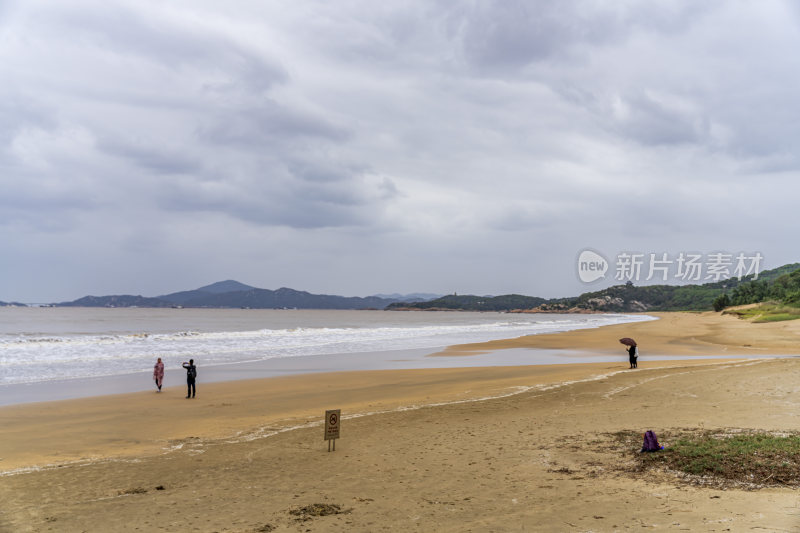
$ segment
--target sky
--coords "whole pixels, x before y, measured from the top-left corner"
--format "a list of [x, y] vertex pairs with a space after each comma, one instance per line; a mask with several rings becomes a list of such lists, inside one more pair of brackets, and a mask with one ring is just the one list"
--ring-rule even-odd
[[[796, 214], [800, 187], [800, 7], [791, 1], [436, 1], [290, 1], [1, 0], [0, 19], [0, 301], [60, 302], [91, 294], [165, 294], [231, 278], [256, 287], [355, 296], [383, 293], [527, 294], [548, 297], [568, 296], [614, 284], [615, 258], [627, 252], [675, 259], [683, 252], [762, 255], [761, 270], [799, 261]], [[589, 284], [578, 278], [576, 261], [582, 250], [592, 249], [611, 263], [606, 277]]]

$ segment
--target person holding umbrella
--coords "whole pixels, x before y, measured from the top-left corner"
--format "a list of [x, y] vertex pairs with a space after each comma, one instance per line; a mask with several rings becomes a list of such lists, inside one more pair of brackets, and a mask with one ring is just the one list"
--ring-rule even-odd
[[630, 369], [634, 369], [638, 367], [637, 360], [638, 362], [638, 350], [637, 343], [633, 339], [629, 338], [623, 338], [618, 341], [629, 348], [627, 348], [629, 357]]

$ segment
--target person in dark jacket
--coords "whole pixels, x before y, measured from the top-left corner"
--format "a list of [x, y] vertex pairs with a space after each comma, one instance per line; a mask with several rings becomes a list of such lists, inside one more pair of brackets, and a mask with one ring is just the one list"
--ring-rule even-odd
[[196, 381], [197, 371], [193, 359], [190, 359], [188, 363], [182, 363], [182, 367], [187, 370], [187, 394], [186, 398], [194, 398], [196, 391]]
[[634, 344], [628, 347], [629, 360], [631, 369], [637, 368], [637, 348]]

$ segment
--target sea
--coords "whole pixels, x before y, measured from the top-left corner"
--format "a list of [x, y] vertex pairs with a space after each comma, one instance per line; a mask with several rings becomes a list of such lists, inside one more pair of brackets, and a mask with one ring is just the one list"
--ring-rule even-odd
[[[0, 404], [80, 396], [102, 391], [90, 384], [117, 377], [115, 383], [135, 383], [139, 385], [114, 386], [113, 392], [125, 392], [153, 386], [147, 379], [157, 358], [162, 358], [168, 371], [165, 385], [180, 383], [184, 376], [181, 364], [192, 358], [199, 367], [198, 381], [251, 378], [315, 371], [403, 368], [427, 368], [438, 366], [471, 366], [477, 360], [463, 357], [430, 358], [426, 356], [450, 345], [511, 338], [527, 335], [557, 332], [653, 319], [642, 315], [608, 314], [525, 314], [482, 312], [426, 312], [315, 310], [199, 309], [0, 307]], [[54, 397], [52, 390], [64, 391], [71, 387], [53, 386], [54, 382], [73, 382], [74, 392]], [[496, 357], [490, 364], [525, 364]], [[528, 364], [539, 363], [527, 353]], [[121, 381], [120, 376], [138, 376]]]

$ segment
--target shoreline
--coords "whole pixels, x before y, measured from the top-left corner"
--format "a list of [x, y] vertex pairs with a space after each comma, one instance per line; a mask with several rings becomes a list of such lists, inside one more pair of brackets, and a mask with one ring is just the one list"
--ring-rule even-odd
[[[107, 310], [84, 309], [75, 316], [72, 309], [55, 313], [46, 312], [6, 313], [2, 336], [10, 345], [0, 382], [0, 405], [150, 390], [152, 385], [149, 375], [156, 356], [162, 357], [166, 366], [165, 384], [180, 384], [184, 373], [178, 363], [193, 357], [201, 368], [201, 381], [223, 381], [322, 371], [447, 367], [456, 365], [456, 361], [432, 363], [424, 357], [453, 343], [505, 338], [542, 331], [558, 331], [647, 318], [614, 314], [588, 320], [565, 317], [547, 317], [535, 320], [516, 320], [493, 313], [477, 318], [471, 316], [484, 313], [464, 313], [468, 318], [455, 317], [450, 313], [433, 321], [424, 318], [378, 319], [361, 312], [304, 312], [296, 316], [271, 311], [219, 313], [202, 310], [186, 314], [152, 314], [139, 309]], [[518, 357], [496, 358], [498, 365], [520, 365], [529, 362]], [[11, 332], [28, 330], [40, 332], [15, 336]], [[475, 366], [478, 362], [464, 360], [461, 366]]]
[[[265, 365], [268, 361], [202, 366], [202, 377], [197, 383], [198, 387], [221, 383], [235, 384], [245, 381], [258, 381], [290, 376], [301, 376], [347, 372], [430, 370], [480, 368], [484, 369], [535, 366], [558, 366], [588, 364], [603, 364], [624, 366], [625, 362], [622, 356], [572, 351], [566, 354], [562, 350], [533, 348], [509, 348], [493, 351], [471, 351], [467, 353], [450, 353], [459, 349], [448, 347], [437, 353], [427, 349], [391, 351], [404, 358], [388, 360], [374, 359], [358, 368], [335, 369], [337, 362], [333, 356], [313, 356], [327, 359], [327, 367], [291, 365], [284, 361], [279, 366]], [[5, 385], [0, 386], [0, 409], [7, 406], [38, 404], [84, 399], [96, 399], [123, 394], [148, 394], [155, 391], [150, 372], [142, 372], [116, 375]], [[699, 359], [706, 361], [797, 357], [793, 354], [736, 354], [703, 356], [675, 355], [649, 355], [647, 362], [678, 362]], [[186, 389], [182, 369], [171, 369], [163, 384], [164, 389]], [[365, 352], [357, 354], [342, 354], [347, 359], [361, 360], [375, 353]]]
[[[0, 531], [116, 531], [153, 530], [249, 533], [260, 530], [278, 532], [348, 530], [504, 531], [615, 530], [638, 528], [708, 530], [711, 523], [743, 529], [791, 530], [796, 524], [794, 490], [778, 488], [753, 491], [691, 487], [664, 472], [639, 479], [631, 473], [626, 457], [613, 447], [614, 432], [654, 429], [667, 446], [673, 429], [755, 428], [770, 431], [800, 431], [795, 407], [800, 401], [793, 377], [800, 377], [800, 358], [758, 358], [785, 350], [798, 335], [798, 324], [764, 328], [711, 314], [665, 314], [663, 319], [454, 347], [466, 362], [549, 350], [553, 357], [615, 357], [614, 362], [376, 370], [300, 374], [261, 379], [198, 384], [198, 397], [187, 401], [183, 385], [167, 387], [162, 393], [142, 392], [0, 407], [0, 499]], [[342, 434], [334, 453], [326, 453], [321, 422], [326, 409], [342, 409]], [[636, 336], [644, 350], [637, 370], [628, 370], [623, 348], [617, 346], [621, 331]], [[346, 513], [296, 520], [293, 509], [319, 503], [340, 505]], [[758, 353], [734, 353], [748, 333], [758, 341]], [[436, 364], [451, 364], [455, 357], [424, 357]]]
[[[479, 357], [452, 357], [446, 360], [429, 356], [447, 349], [445, 345], [426, 348], [415, 348], [293, 356], [282, 356], [238, 362], [204, 364], [202, 360], [196, 360], [200, 374], [198, 384], [261, 378], [269, 378], [288, 375], [343, 371], [378, 370], [394, 370], [486, 366], [520, 366], [530, 364], [550, 364], [610, 361], [617, 360], [616, 356], [599, 356], [581, 352], [567, 353], [561, 350], [540, 349], [533, 352], [529, 350], [495, 350], [495, 354], [486, 353]], [[151, 370], [107, 375], [55, 379], [25, 383], [0, 384], [0, 406], [24, 403], [55, 401], [113, 394], [152, 391]], [[185, 372], [181, 367], [167, 365], [164, 386], [185, 384]], [[579, 329], [597, 329], [596, 324], [558, 332], [565, 333]], [[638, 321], [645, 317], [637, 317], [631, 320]]]
[[746, 356], [772, 354], [787, 355], [800, 355], [800, 320], [756, 324], [728, 315], [710, 312], [649, 312], [640, 314], [655, 317], [660, 320], [633, 322], [605, 326], [592, 330], [577, 330], [564, 333], [533, 335], [481, 343], [470, 343], [451, 346], [434, 355], [441, 356], [472, 355], [493, 351], [515, 348], [589, 351], [600, 354], [618, 354], [623, 350], [618, 338], [629, 337], [637, 338], [643, 362], [650, 355], [681, 355], [685, 356], [726, 355]]
[[[165, 454], [186, 440], [235, 442], [241, 440], [264, 438], [288, 430], [320, 426], [326, 408], [342, 408], [342, 420], [463, 403], [476, 403], [508, 397], [537, 390], [544, 391], [610, 378], [629, 371], [623, 364], [604, 362], [547, 365], [466, 367], [396, 370], [367, 370], [340, 372], [321, 372], [203, 384], [196, 398], [186, 400], [184, 385], [164, 387], [162, 392], [136, 392], [3, 406], [0, 410], [0, 426], [15, 429], [0, 444], [0, 476], [69, 464], [90, 464], [96, 461]], [[746, 359], [694, 359], [652, 361], [644, 371], [750, 362]], [[93, 429], [91, 438], [87, 438], [87, 427], [96, 427], [98, 421], [108, 419], [111, 415], [124, 421], [114, 422], [104, 428]], [[166, 418], [162, 423], [152, 423], [151, 413], [157, 410]], [[48, 428], [48, 440], [41, 439], [42, 428]], [[53, 449], [52, 442], [58, 442], [58, 450]], [[270, 406], [262, 410], [253, 405]]]

